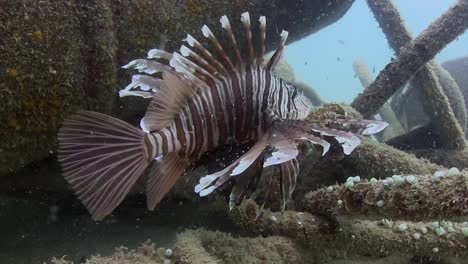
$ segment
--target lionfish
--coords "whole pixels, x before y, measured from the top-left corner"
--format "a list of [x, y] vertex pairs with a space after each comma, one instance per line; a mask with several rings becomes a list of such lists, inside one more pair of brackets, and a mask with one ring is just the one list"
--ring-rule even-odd
[[231, 144], [254, 143], [252, 147], [220, 171], [202, 177], [194, 190], [201, 196], [206, 196], [230, 180], [235, 181], [230, 196], [230, 206], [237, 204], [245, 197], [247, 188], [252, 184], [265, 167], [276, 166], [279, 170], [283, 201], [289, 200], [296, 185], [296, 179], [299, 171], [298, 144], [303, 140], [322, 146], [324, 156], [330, 147], [329, 140], [335, 139], [342, 147], [345, 154], [350, 154], [360, 143], [360, 139], [352, 133], [367, 135], [376, 133], [388, 126], [384, 122], [369, 120], [332, 120], [341, 125], [340, 130], [321, 125], [317, 122], [304, 120], [314, 107], [301, 90], [273, 74], [272, 70], [282, 55], [289, 32], [282, 30], [279, 45], [270, 60], [264, 62], [266, 35], [266, 17], [259, 17], [259, 49], [255, 58], [249, 12], [241, 15], [246, 41], [246, 55], [242, 56], [228, 18], [222, 15], [220, 21], [230, 45], [230, 56], [206, 24], [202, 28], [202, 32], [212, 45], [212, 51], [206, 48], [189, 33], [185, 40], [190, 47], [182, 45], [179, 52], [169, 53], [160, 49], [153, 49], [148, 52], [148, 58], [133, 60], [122, 68], [136, 68], [140, 73], [133, 76], [130, 84], [120, 91], [120, 96], [139, 96], [145, 98], [152, 98], [145, 115], [140, 122], [141, 129], [113, 117], [90, 111], [80, 111], [66, 119], [58, 134], [59, 144], [58, 156], [65, 178], [92, 215], [94, 220], [100, 220], [111, 213], [122, 201], [145, 170], [148, 176], [146, 182], [147, 208], [152, 211], [181, 176], [206, 152]]

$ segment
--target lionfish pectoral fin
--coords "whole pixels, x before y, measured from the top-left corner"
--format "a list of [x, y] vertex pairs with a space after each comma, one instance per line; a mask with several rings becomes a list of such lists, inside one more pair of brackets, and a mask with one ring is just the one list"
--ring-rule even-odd
[[81, 111], [65, 120], [59, 132], [58, 137], [59, 142], [58, 157], [65, 178], [75, 191], [78, 197], [92, 215], [94, 220], [101, 220], [118, 206], [128, 193], [148, 164], [148, 152], [145, 143], [145, 133], [123, 121], [100, 113], [88, 111]]
[[339, 124], [339, 129], [332, 128], [327, 126], [323, 126], [312, 120], [288, 120], [275, 125], [279, 130], [296, 140], [306, 140], [314, 144], [322, 145], [323, 149], [323, 156], [329, 150], [330, 144], [325, 137], [332, 137], [341, 145], [343, 152], [347, 155], [351, 154], [356, 147], [360, 145], [361, 141], [355, 134], [369, 135], [377, 133], [381, 131], [389, 125], [386, 122], [373, 120], [350, 120], [339, 119], [326, 121], [331, 124]]
[[199, 183], [195, 187], [195, 192], [201, 196], [205, 196], [211, 193], [230, 179], [230, 177], [234, 177], [241, 174], [258, 161], [260, 156], [263, 163], [263, 155], [266, 148], [268, 147], [267, 136], [265, 136], [256, 143], [243, 155], [227, 166], [223, 169], [215, 173], [207, 175], [199, 179]]
[[335, 139], [341, 146], [345, 154], [348, 155], [358, 146], [360, 145], [361, 141], [357, 136], [351, 133], [344, 131], [319, 125], [317, 122], [310, 120], [287, 120], [277, 125], [279, 130], [286, 134], [291, 138], [298, 140], [305, 140], [315, 144], [321, 145], [323, 148], [323, 156], [329, 149], [330, 145], [326, 137], [331, 137]]
[[[230, 176], [236, 176], [242, 173], [250, 167], [256, 162], [260, 159], [258, 158], [264, 156], [262, 155], [267, 147], [268, 146], [267, 137], [262, 137], [259, 141], [254, 144], [247, 152], [234, 162], [238, 162], [230, 174]], [[263, 163], [263, 159], [261, 162]]]
[[269, 136], [268, 141], [268, 145], [271, 149], [269, 157], [267, 157], [263, 165], [265, 167], [280, 164], [296, 158], [299, 153], [297, 146], [297, 142], [293, 140], [286, 134], [279, 130], [275, 127], [272, 127], [268, 132]]
[[247, 169], [240, 174], [235, 177], [235, 183], [231, 192], [229, 199], [229, 206], [231, 210], [243, 200], [247, 193], [247, 191], [252, 191], [255, 189], [262, 172], [263, 168], [264, 158], [265, 153], [263, 151]]
[[230, 177], [229, 175], [235, 165], [235, 163], [233, 163], [228, 166], [222, 170], [215, 173], [210, 174], [200, 178], [199, 183], [195, 186], [194, 191], [200, 195], [201, 197], [206, 196], [210, 194], [222, 185], [228, 181]]
[[181, 156], [177, 153], [171, 153], [164, 156], [159, 159], [152, 162], [148, 169], [148, 172], [146, 185], [147, 207], [151, 212], [162, 199], [172, 188], [180, 177], [189, 169], [192, 164], [190, 159]]
[[341, 125], [339, 129], [353, 133], [361, 134], [366, 136], [375, 134], [380, 132], [384, 129], [389, 125], [387, 122], [377, 120], [373, 120], [341, 119], [337, 119], [335, 120], [329, 120], [328, 122], [337, 124]]

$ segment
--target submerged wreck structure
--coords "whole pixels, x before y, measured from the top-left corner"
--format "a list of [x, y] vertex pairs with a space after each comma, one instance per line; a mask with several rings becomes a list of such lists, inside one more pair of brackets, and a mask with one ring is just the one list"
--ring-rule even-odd
[[[468, 155], [466, 136], [468, 115], [462, 92], [449, 73], [433, 60], [437, 53], [468, 29], [468, 0], [460, 0], [418, 36], [412, 37], [397, 9], [390, 0], [366, 0], [396, 57], [383, 69], [374, 81], [367, 79], [364, 71], [360, 77], [365, 89], [350, 105], [325, 104], [310, 114], [309, 118], [314, 120], [338, 118], [342, 119], [373, 118], [379, 112], [384, 120], [396, 126], [396, 135], [385, 137], [383, 142], [363, 138], [360, 146], [349, 156], [343, 155], [338, 146], [332, 146], [328, 155], [324, 157], [312, 146], [304, 146], [300, 176], [295, 193], [285, 212], [281, 212], [279, 204], [272, 198], [269, 208], [259, 211], [255, 194], [228, 213], [225, 204], [215, 201], [224, 197], [220, 196], [204, 203], [200, 219], [208, 219], [222, 214], [228, 224], [237, 227], [229, 232], [211, 231], [209, 225], [180, 231], [170, 250], [159, 249], [149, 241], [136, 250], [121, 248], [110, 257], [92, 256], [84, 259], [83, 263], [355, 263], [371, 259], [377, 263], [464, 263], [468, 258]], [[408, 113], [398, 108], [405, 92], [413, 92], [424, 113], [418, 124], [403, 123], [401, 116]], [[194, 179], [190, 179], [191, 183], [182, 182], [172, 194], [170, 201], [197, 201], [192, 192]], [[323, 25], [310, 24], [317, 29], [340, 18], [353, 1], [332, 1], [336, 5], [327, 15], [333, 18]], [[122, 111], [113, 112], [116, 104], [103, 109], [132, 121], [141, 108], [135, 107], [139, 102], [126, 102], [129, 106]], [[3, 188], [7, 192], [32, 188], [33, 184], [13, 179], [18, 174], [10, 173]], [[78, 263], [66, 257], [58, 257], [48, 262], [58, 264]], [[294, 41], [314, 31], [290, 32]], [[87, 106], [93, 108], [93, 102], [75, 102], [71, 109]], [[232, 13], [244, 8], [243, 1], [236, 1]], [[258, 4], [254, 12], [260, 13], [270, 9]], [[194, 1], [186, 1], [193, 4], [191, 12], [203, 8]], [[43, 153], [34, 157], [28, 157], [29, 161], [45, 157]], [[14, 77], [9, 67], [10, 84]], [[90, 67], [102, 61], [90, 61]], [[222, 16], [213, 10], [214, 18]], [[57, 117], [57, 127], [63, 117]], [[269, 194], [280, 198], [278, 187], [277, 194]], [[129, 54], [120, 54], [127, 59]], [[168, 37], [176, 33], [167, 32]], [[5, 122], [10, 126], [16, 122]], [[184, 25], [184, 31], [191, 26]], [[113, 75], [112, 80], [120, 79]], [[279, 5], [281, 1], [272, 1]], [[103, 8], [111, 13], [116, 12]]]

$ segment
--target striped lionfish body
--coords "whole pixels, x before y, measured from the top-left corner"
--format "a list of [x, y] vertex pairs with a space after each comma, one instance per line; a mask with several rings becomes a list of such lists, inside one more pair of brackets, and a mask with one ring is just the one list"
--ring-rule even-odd
[[146, 184], [147, 206], [151, 211], [155, 207], [176, 182], [203, 154], [228, 144], [255, 142], [249, 150], [223, 169], [201, 178], [194, 190], [202, 196], [208, 195], [231, 179], [235, 181], [230, 198], [230, 206], [239, 203], [264, 167], [277, 166], [280, 170], [284, 205], [294, 190], [299, 169], [297, 143], [304, 140], [322, 146], [324, 156], [330, 146], [329, 140], [333, 138], [341, 144], [346, 155], [361, 143], [355, 133], [366, 135], [376, 133], [386, 127], [386, 123], [368, 120], [333, 120], [344, 129], [336, 130], [304, 119], [312, 109], [312, 105], [301, 90], [275, 76], [271, 71], [282, 55], [287, 36], [286, 30], [281, 33], [279, 47], [268, 62], [263, 61], [266, 36], [266, 17], [259, 18], [259, 50], [254, 58], [254, 52], [249, 13], [243, 13], [241, 17], [246, 37], [246, 55], [242, 57], [227, 17], [223, 16], [220, 20], [234, 56], [229, 56], [223, 46], [206, 25], [202, 27], [203, 34], [210, 42], [214, 52], [207, 49], [189, 34], [186, 39], [189, 46], [182, 45], [179, 52], [170, 53], [157, 49], [149, 50], [148, 59], [136, 59], [123, 67], [136, 69], [141, 73], [133, 76], [131, 84], [120, 91], [120, 96], [139, 96], [152, 99], [139, 129], [113, 117], [90, 111], [82, 111], [68, 118], [59, 132], [59, 157], [65, 178], [72, 186], [80, 199], [96, 220], [100, 220], [113, 211], [125, 197], [145, 169], [148, 175]]

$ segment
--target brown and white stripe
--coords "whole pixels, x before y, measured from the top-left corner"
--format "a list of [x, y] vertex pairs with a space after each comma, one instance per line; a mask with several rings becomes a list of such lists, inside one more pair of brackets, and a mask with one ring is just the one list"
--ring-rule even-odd
[[[345, 154], [349, 154], [361, 141], [351, 133], [373, 134], [387, 126], [382, 122], [363, 120], [333, 120], [321, 126], [311, 121], [300, 121], [310, 113], [312, 105], [302, 91], [274, 75], [272, 70], [282, 56], [288, 33], [282, 30], [278, 48], [269, 61], [264, 64], [263, 60], [266, 40], [266, 17], [259, 17], [259, 50], [256, 54], [253, 46], [250, 15], [244, 12], [241, 17], [245, 32], [246, 55], [242, 56], [228, 18], [224, 15], [220, 20], [221, 26], [225, 31], [234, 59], [230, 57], [208, 26], [203, 25], [202, 32], [214, 48], [211, 52], [189, 34], [186, 39], [188, 46], [182, 45], [179, 52], [170, 53], [155, 48], [148, 52], [148, 59], [138, 59], [130, 62], [123, 68], [136, 68], [140, 73], [133, 76], [131, 83], [120, 92], [120, 96], [139, 96], [152, 99], [144, 117], [140, 122], [141, 130], [113, 117], [89, 111], [82, 111], [68, 118], [59, 132], [59, 156], [65, 178], [75, 190], [79, 198], [92, 214], [94, 219], [99, 220], [112, 212], [124, 198], [146, 167], [148, 174], [146, 185], [148, 209], [152, 210], [183, 174], [204, 153], [229, 144], [255, 143], [251, 148], [222, 170], [201, 178], [194, 190], [202, 196], [210, 193], [231, 179], [236, 181], [230, 197], [231, 206], [242, 200], [248, 189], [255, 185], [263, 167], [278, 166], [282, 182], [283, 204], [290, 198], [296, 184], [296, 178], [299, 170], [297, 141], [306, 140], [323, 147], [325, 155], [330, 146], [328, 138], [333, 137], [342, 145]], [[339, 130], [328, 127], [337, 124], [341, 126]]]
[[[243, 61], [228, 19], [225, 15], [220, 19], [221, 25], [225, 30], [236, 58], [234, 64], [208, 26], [204, 25], [202, 29], [203, 35], [211, 41], [221, 60], [220, 62], [192, 36], [188, 35], [186, 39], [190, 46], [196, 49], [200, 54], [184, 46], [181, 47], [181, 52], [184, 57], [175, 52], [170, 61], [171, 66], [188, 80], [193, 82], [195, 86], [201, 87], [200, 91], [189, 99], [186, 105], [175, 118], [174, 122], [178, 128], [183, 128], [185, 133], [179, 133], [180, 138], [174, 141], [180, 145], [164, 147], [172, 152], [181, 150], [187, 155], [199, 155], [218, 146], [234, 142], [240, 143], [259, 139], [269, 126], [265, 112], [268, 108], [282, 119], [299, 119], [309, 112], [312, 106], [302, 93], [297, 88], [274, 76], [270, 69], [275, 66], [282, 54], [283, 47], [287, 37], [287, 32], [283, 31], [281, 35], [280, 46], [264, 68], [262, 64], [266, 36], [265, 31], [267, 21], [264, 17], [260, 17], [260, 51], [255, 64], [254, 60], [249, 13], [245, 13], [240, 16], [246, 30], [247, 54]], [[171, 139], [162, 142], [155, 141], [154, 149], [159, 145], [172, 145]], [[158, 151], [156, 155], [163, 155], [168, 153]], [[154, 134], [161, 134], [157, 130]]]

